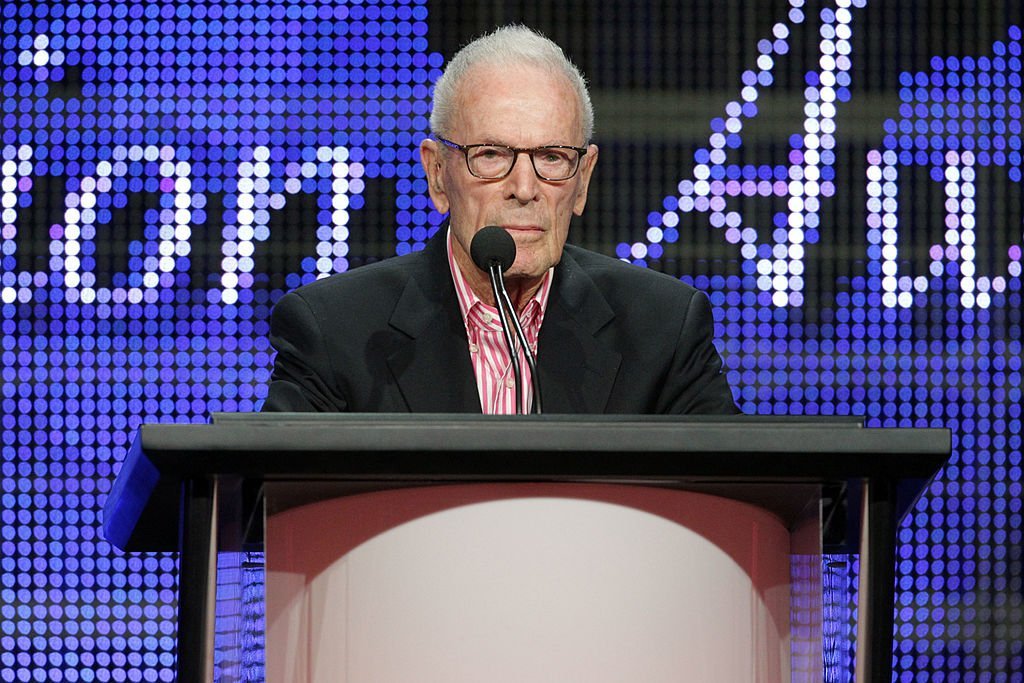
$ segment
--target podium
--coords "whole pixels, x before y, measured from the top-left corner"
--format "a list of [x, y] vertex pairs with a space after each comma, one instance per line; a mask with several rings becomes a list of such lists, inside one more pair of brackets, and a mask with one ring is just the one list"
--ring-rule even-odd
[[857, 681], [878, 681], [891, 679], [896, 528], [900, 518], [951, 453], [951, 433], [944, 429], [865, 429], [858, 419], [767, 418], [755, 417], [387, 415], [223, 414], [208, 425], [145, 425], [137, 433], [105, 506], [103, 525], [107, 540], [127, 552], [176, 551], [180, 553], [178, 681], [208, 681], [212, 674], [214, 578], [218, 551], [263, 546], [265, 514], [273, 520], [301, 505], [371, 495], [397, 496], [463, 490], [466, 486], [627, 487], [660, 495], [673, 492], [709, 496], [762, 510], [789, 530], [792, 553], [820, 553], [822, 535], [860, 553]]

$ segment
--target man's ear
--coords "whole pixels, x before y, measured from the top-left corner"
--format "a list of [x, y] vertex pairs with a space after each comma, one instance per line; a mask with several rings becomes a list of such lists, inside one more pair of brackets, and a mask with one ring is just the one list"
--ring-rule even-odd
[[443, 214], [449, 211], [449, 202], [444, 184], [442, 151], [438, 142], [427, 137], [420, 144], [420, 158], [427, 178], [429, 195], [436, 209]]
[[586, 204], [589, 185], [597, 161], [599, 149], [597, 145], [592, 144], [588, 146], [586, 154], [581, 161], [577, 190], [573, 208], [574, 214], [578, 216], [582, 215]]

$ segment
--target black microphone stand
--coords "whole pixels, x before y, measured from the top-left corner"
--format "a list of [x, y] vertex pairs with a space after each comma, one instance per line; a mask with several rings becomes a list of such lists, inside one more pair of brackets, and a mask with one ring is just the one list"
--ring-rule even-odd
[[534, 352], [529, 344], [515, 308], [504, 284], [503, 272], [515, 262], [516, 247], [513, 238], [502, 227], [493, 225], [481, 228], [473, 238], [470, 250], [472, 259], [480, 270], [488, 272], [497, 308], [501, 317], [503, 331], [515, 377], [516, 401], [516, 414], [523, 414], [522, 377], [518, 354], [509, 329], [510, 322], [521, 345], [531, 373], [533, 402], [531, 413], [542, 414], [541, 389]]
[[534, 414], [542, 414], [540, 382], [534, 354], [529, 344], [517, 314], [505, 287], [503, 287], [503, 277], [501, 290], [502, 300], [509, 313], [518, 339], [523, 348], [532, 379], [533, 406], [530, 412]]
[[[515, 396], [516, 414], [523, 414], [522, 403], [522, 379], [517, 350], [515, 347], [509, 327], [505, 319], [507, 312], [506, 305], [511, 306], [510, 299], [505, 289], [502, 275], [501, 264], [496, 260], [491, 260], [488, 270], [497, 308], [502, 316], [502, 329], [509, 352], [515, 380]], [[513, 308], [511, 315], [517, 327], [519, 327], [518, 319]]]

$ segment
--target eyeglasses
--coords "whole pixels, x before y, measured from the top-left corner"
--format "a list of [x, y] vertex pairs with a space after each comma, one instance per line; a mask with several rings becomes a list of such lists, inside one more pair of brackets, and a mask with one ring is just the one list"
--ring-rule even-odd
[[577, 173], [582, 156], [586, 154], [586, 148], [559, 145], [533, 148], [519, 148], [490, 144], [481, 144], [461, 145], [441, 137], [436, 137], [441, 143], [464, 153], [470, 174], [480, 179], [493, 180], [504, 178], [510, 174], [520, 153], [528, 154], [537, 178], [549, 181], [560, 181], [570, 179]]

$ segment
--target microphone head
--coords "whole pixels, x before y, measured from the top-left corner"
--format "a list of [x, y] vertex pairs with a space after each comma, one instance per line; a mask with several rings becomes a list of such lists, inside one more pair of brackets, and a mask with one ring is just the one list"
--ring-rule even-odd
[[501, 272], [505, 272], [514, 263], [516, 256], [516, 245], [511, 235], [500, 226], [484, 226], [474, 236], [471, 243], [470, 254], [473, 261], [482, 271], [488, 272], [492, 264], [499, 265]]

